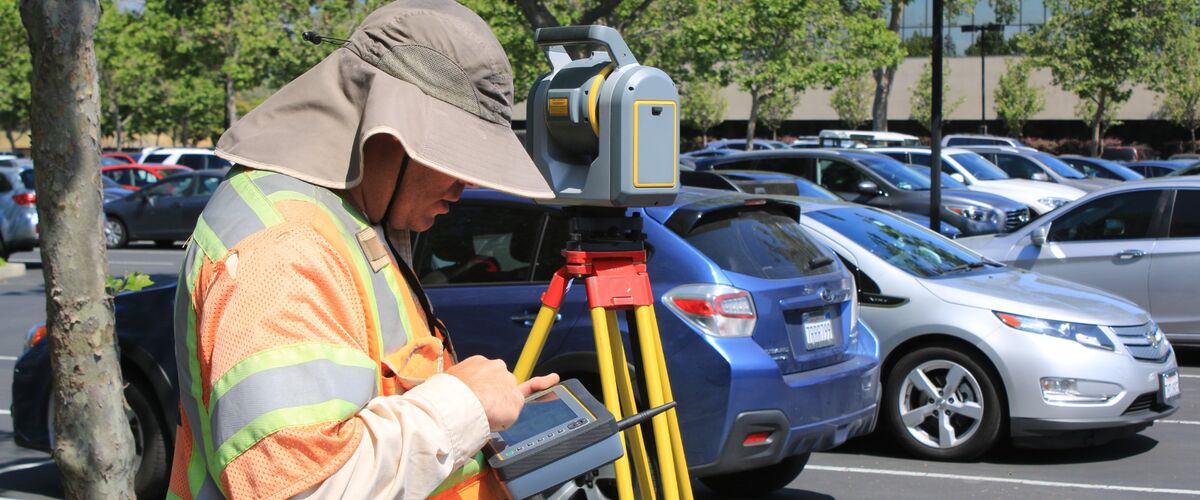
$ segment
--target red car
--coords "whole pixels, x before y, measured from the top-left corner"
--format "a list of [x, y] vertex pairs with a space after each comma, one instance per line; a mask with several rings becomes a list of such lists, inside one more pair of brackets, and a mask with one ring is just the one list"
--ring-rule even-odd
[[124, 164], [126, 165], [114, 165], [101, 167], [101, 173], [124, 187], [133, 190], [138, 190], [156, 183], [161, 179], [167, 176], [193, 171], [185, 166], [169, 165]]
[[108, 166], [134, 164], [138, 163], [130, 156], [123, 153], [104, 153], [101, 157], [100, 163], [101, 167]]

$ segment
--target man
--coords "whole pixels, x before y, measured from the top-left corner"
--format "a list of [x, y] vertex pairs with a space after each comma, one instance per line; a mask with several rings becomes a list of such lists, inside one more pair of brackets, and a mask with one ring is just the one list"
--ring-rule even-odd
[[554, 374], [518, 385], [502, 362], [475, 356], [458, 363], [407, 263], [409, 232], [427, 230], [468, 185], [480, 185], [530, 197], [552, 197], [552, 192], [511, 131], [512, 79], [509, 63], [489, 27], [468, 9], [447, 0], [416, 0], [391, 3], [371, 14], [340, 49], [282, 89], [228, 130], [218, 143], [217, 154], [237, 164], [203, 212], [187, 251], [176, 301], [176, 347], [183, 418], [177, 436], [170, 490], [171, 498], [336, 498], [495, 497], [497, 488], [478, 454], [489, 432], [506, 428], [517, 418], [525, 396], [558, 382]]

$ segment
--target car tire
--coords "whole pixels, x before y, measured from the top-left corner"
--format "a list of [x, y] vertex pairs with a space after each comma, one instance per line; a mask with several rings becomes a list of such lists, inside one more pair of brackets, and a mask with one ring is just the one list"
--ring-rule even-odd
[[105, 217], [104, 234], [106, 247], [111, 249], [118, 248], [125, 248], [128, 243], [128, 233], [125, 224], [118, 218], [110, 215]]
[[135, 491], [138, 498], [162, 498], [166, 495], [170, 474], [170, 468], [172, 459], [170, 445], [173, 436], [169, 436], [167, 427], [147, 396], [145, 390], [138, 385], [130, 383], [125, 390], [125, 397], [129, 406], [131, 430], [134, 434], [135, 449], [138, 454], [135, 478]]
[[784, 488], [793, 481], [801, 474], [811, 455], [809, 452], [804, 454], [787, 457], [778, 463], [765, 467], [699, 478], [704, 485], [720, 494], [721, 497], [732, 498], [739, 498], [762, 497]]
[[3, 259], [7, 261], [11, 254], [4, 242], [3, 236], [4, 235], [0, 234], [0, 259]]
[[[899, 445], [912, 455], [924, 459], [948, 461], [968, 461], [978, 458], [993, 448], [1001, 439], [1005, 409], [1001, 400], [999, 378], [990, 367], [976, 356], [944, 346], [932, 346], [916, 350], [901, 357], [887, 375], [882, 404], [885, 426]], [[953, 391], [947, 391], [948, 384], [955, 384]]]
[[173, 248], [176, 240], [154, 240], [155, 246], [159, 248], [165, 248], [163, 249]]

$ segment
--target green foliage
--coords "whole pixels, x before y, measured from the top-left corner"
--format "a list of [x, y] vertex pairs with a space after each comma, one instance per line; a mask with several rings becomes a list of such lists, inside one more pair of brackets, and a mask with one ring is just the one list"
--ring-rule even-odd
[[767, 129], [771, 131], [773, 140], [778, 138], [777, 133], [779, 129], [799, 103], [801, 94], [791, 90], [785, 89], [767, 95], [761, 99], [759, 120]]
[[1197, 56], [1200, 52], [1200, 27], [1190, 26], [1170, 39], [1164, 48], [1163, 57], [1154, 87], [1163, 94], [1158, 115], [1189, 131], [1193, 151], [1200, 151], [1200, 147], [1197, 143], [1196, 131], [1200, 128], [1200, 77], [1200, 60]]
[[8, 149], [16, 150], [15, 141], [29, 129], [31, 61], [26, 39], [26, 31], [22, 23], [18, 7], [19, 2], [15, 0], [0, 0], [0, 90], [0, 126], [9, 142]]
[[[915, 57], [928, 58], [932, 56], [933, 50], [932, 37], [921, 33], [915, 33], [901, 43], [907, 57]], [[957, 54], [957, 48], [952, 38], [947, 36], [943, 38], [943, 51], [945, 56], [953, 56]]]
[[998, 85], [993, 94], [997, 115], [1005, 124], [1011, 136], [1018, 136], [1022, 134], [1023, 126], [1029, 118], [1045, 109], [1045, 99], [1041, 88], [1036, 88], [1030, 85], [1029, 80], [1032, 69], [1026, 64], [1012, 62], [1000, 79]]
[[106, 291], [110, 296], [115, 296], [125, 292], [135, 291], [139, 291], [154, 284], [150, 277], [146, 274], [138, 272], [132, 272], [127, 274], [122, 278], [110, 276], [106, 277]]
[[874, 81], [869, 74], [864, 74], [856, 78], [854, 77], [844, 79], [838, 83], [830, 97], [830, 104], [846, 127], [852, 129], [856, 129], [870, 119], [870, 107], [873, 96]]
[[1024, 48], [1036, 65], [1051, 69], [1054, 84], [1090, 103], [1091, 115], [1086, 119], [1093, 131], [1094, 152], [1098, 152], [1099, 144], [1110, 107], [1116, 107], [1129, 99], [1134, 83], [1150, 83], [1155, 73], [1156, 53], [1173, 33], [1177, 33], [1186, 27], [1189, 18], [1195, 20], [1196, 0], [1047, 0], [1050, 15], [1044, 26], [1023, 40]]
[[977, 38], [975, 42], [969, 45], [964, 51], [964, 55], [971, 56], [979, 56], [981, 49], [985, 55], [1014, 55], [1020, 53], [1020, 43], [1018, 38], [1005, 38], [1003, 32], [997, 32], [987, 31]]
[[[1118, 103], [1119, 104], [1106, 106], [1100, 116], [1099, 123], [1099, 133], [1101, 138], [1113, 126], [1123, 124], [1117, 117], [1122, 105]], [[1081, 100], [1076, 103], [1073, 109], [1075, 116], [1086, 123], [1091, 124], [1097, 115], [1097, 104], [1090, 100]]]
[[747, 137], [752, 137], [761, 100], [779, 92], [800, 93], [815, 86], [832, 86], [846, 77], [861, 74], [879, 62], [896, 63], [901, 57], [897, 36], [886, 29], [881, 20], [868, 15], [882, 7], [878, 2], [859, 1], [872, 6], [849, 10], [836, 0], [762, 0], [751, 2], [720, 0], [697, 1], [700, 14], [681, 26], [682, 37], [692, 41], [692, 66], [695, 71], [711, 74], [722, 83], [734, 83], [752, 98]]
[[721, 88], [709, 82], [698, 81], [685, 84], [681, 88], [681, 122], [700, 131], [703, 139], [707, 139], [707, 134], [710, 129], [723, 121], [727, 107], [727, 101], [721, 93]]
[[[912, 91], [910, 99], [911, 113], [911, 119], [918, 122], [927, 131], [932, 133], [932, 108], [933, 100], [932, 91], [933, 87], [932, 76], [932, 64], [926, 63], [923, 68], [919, 79]], [[949, 80], [950, 70], [948, 66], [943, 66], [942, 91], [942, 117], [949, 116], [965, 99], [961, 96], [953, 101], [946, 101], [949, 91]]]

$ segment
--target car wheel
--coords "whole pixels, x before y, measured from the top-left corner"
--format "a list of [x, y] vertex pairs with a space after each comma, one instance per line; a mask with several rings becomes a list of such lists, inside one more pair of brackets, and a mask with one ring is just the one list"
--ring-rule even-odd
[[125, 391], [125, 396], [129, 406], [129, 419], [134, 438], [136, 457], [135, 491], [138, 498], [162, 498], [166, 495], [172, 458], [168, 443], [172, 438], [154, 407], [138, 385], [128, 384]]
[[610, 464], [595, 470], [591, 471], [555, 488], [533, 497], [538, 500], [608, 500], [618, 498], [614, 466]]
[[11, 253], [5, 244], [3, 239], [3, 235], [0, 235], [0, 259], [6, 260], [10, 257]]
[[104, 229], [104, 235], [107, 248], [124, 248], [128, 242], [128, 235], [124, 223], [115, 217], [111, 216], [107, 216], [105, 220]]
[[810, 452], [785, 458], [780, 462], [769, 466], [725, 474], [703, 477], [699, 479], [704, 485], [720, 494], [722, 497], [735, 498], [762, 497], [784, 488], [794, 480], [802, 472], [810, 457]]
[[154, 244], [159, 248], [173, 248], [175, 241], [173, 240], [154, 240]]
[[885, 388], [883, 408], [889, 430], [900, 446], [913, 455], [925, 459], [959, 461], [975, 459], [987, 452], [999, 441], [1004, 410], [993, 373], [973, 356], [945, 347], [936, 346], [919, 349], [903, 356], [890, 371]]

